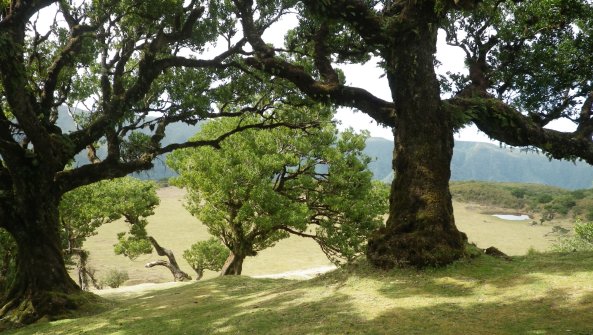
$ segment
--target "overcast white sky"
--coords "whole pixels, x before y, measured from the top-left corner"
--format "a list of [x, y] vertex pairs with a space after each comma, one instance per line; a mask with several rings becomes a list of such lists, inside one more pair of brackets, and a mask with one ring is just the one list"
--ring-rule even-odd
[[[347, 85], [363, 88], [383, 99], [390, 101], [392, 100], [387, 80], [383, 75], [383, 71], [377, 67], [376, 63], [370, 62], [364, 65], [340, 65], [339, 67], [345, 72]], [[344, 108], [339, 108], [336, 118], [341, 122], [340, 130], [350, 127], [356, 130], [368, 129], [373, 137], [380, 137], [393, 140], [393, 135], [391, 129], [377, 125], [370, 117], [363, 113]], [[457, 72], [464, 71], [465, 67], [464, 62], [464, 54], [459, 48], [448, 46], [445, 42], [445, 37], [443, 32], [439, 33], [437, 57], [443, 65], [437, 69], [439, 73], [444, 74], [448, 71]], [[266, 42], [281, 46], [283, 42], [284, 32], [297, 24], [296, 16], [287, 16], [279, 22], [275, 24], [272, 28], [267, 30], [264, 36]], [[461, 130], [455, 137], [457, 140], [487, 142], [493, 142], [487, 136], [472, 125]]]
[[[370, 62], [364, 65], [353, 65], [339, 66], [346, 74], [346, 84], [363, 88], [383, 99], [391, 101], [391, 96], [386, 78], [382, 77], [383, 71], [377, 67], [376, 63]], [[349, 109], [341, 108], [335, 117], [341, 122], [341, 130], [350, 127], [356, 130], [368, 129], [373, 137], [382, 137], [393, 141], [391, 129], [379, 126], [369, 117], [365, 114], [360, 112], [354, 112]], [[437, 71], [443, 74], [448, 71], [459, 72], [464, 71], [464, 53], [458, 48], [446, 45], [443, 34], [441, 30], [438, 41], [437, 57], [442, 64]], [[282, 46], [285, 32], [298, 23], [296, 15], [288, 15], [268, 29], [263, 37], [266, 42]], [[455, 139], [466, 141], [493, 142], [473, 125], [465, 128], [455, 135]], [[40, 21], [48, 25], [51, 21], [56, 7], [51, 6], [42, 11]], [[574, 124], [566, 120], [551, 124], [550, 128], [567, 131], [575, 128]], [[217, 49], [224, 46], [220, 44], [212, 48], [200, 57], [208, 57], [217, 53]]]
[[[376, 64], [369, 63], [362, 66], [354, 65], [341, 68], [345, 71], [348, 85], [357, 86], [365, 89], [383, 99], [391, 101], [391, 98], [388, 85], [386, 78], [380, 78], [382, 74], [382, 70], [377, 68]], [[370, 131], [372, 137], [382, 137], [388, 139], [393, 140], [393, 136], [390, 129], [378, 125], [369, 117], [365, 114], [360, 112], [352, 112], [351, 110], [342, 108], [337, 114], [336, 118], [342, 122], [341, 129], [351, 127], [356, 130], [366, 129]], [[444, 32], [440, 31], [437, 46], [437, 58], [442, 64], [437, 70], [438, 73], [444, 74], [448, 71], [457, 72], [465, 72], [464, 59], [465, 55], [459, 48], [447, 45], [445, 42]], [[497, 143], [499, 142], [491, 140], [474, 125], [469, 125], [455, 135], [455, 140]], [[551, 123], [548, 128], [565, 131], [572, 131], [576, 128], [575, 124], [568, 120], [559, 120]]]

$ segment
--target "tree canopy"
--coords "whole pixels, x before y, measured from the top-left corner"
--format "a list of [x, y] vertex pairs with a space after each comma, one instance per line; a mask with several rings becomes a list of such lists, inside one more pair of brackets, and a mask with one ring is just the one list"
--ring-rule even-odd
[[[240, 274], [243, 260], [246, 256], [253, 256], [291, 234], [313, 238], [332, 261], [338, 262], [350, 260], [362, 253], [368, 235], [383, 224], [381, 216], [386, 212], [386, 194], [372, 184], [372, 175], [367, 166], [371, 159], [362, 153], [368, 134], [357, 135], [350, 131], [339, 134], [332, 123], [326, 122], [321, 127], [304, 132], [282, 128], [266, 131], [245, 131], [235, 134], [222, 143], [220, 149], [204, 148], [178, 150], [168, 156], [167, 164], [181, 175], [173, 180], [175, 184], [188, 189], [188, 210], [207, 226], [210, 233], [221, 240], [231, 250], [233, 258], [228, 274]], [[204, 137], [214, 137], [236, 127], [236, 121], [228, 119], [208, 122], [194, 139], [198, 140]], [[256, 117], [241, 122], [260, 122]]]
[[[237, 34], [230, 4], [217, 1], [208, 2], [171, 0], [151, 2], [125, 1], [28, 1], [12, 0], [0, 4], [0, 183], [0, 226], [16, 239], [18, 261], [13, 285], [0, 304], [1, 328], [30, 322], [47, 315], [57, 315], [80, 304], [70, 296], [80, 294], [80, 289], [68, 276], [61, 251], [58, 208], [62, 195], [71, 190], [101, 180], [124, 176], [132, 172], [151, 168], [154, 157], [178, 148], [217, 144], [230, 134], [200, 142], [161, 144], [167, 126], [176, 122], [195, 123], [204, 119], [258, 112], [261, 106], [250, 106], [245, 99], [260, 90], [265, 80], [245, 75], [237, 58], [246, 41]], [[261, 124], [233, 129], [231, 133], [254, 127], [269, 128], [283, 124], [272, 117]], [[91, 163], [69, 167], [74, 156], [85, 150]], [[72, 131], [60, 128], [60, 118], [73, 117], [79, 126]], [[226, 108], [221, 102], [233, 101], [235, 109]], [[105, 146], [106, 155], [98, 155], [97, 146]], [[67, 113], [59, 112], [62, 106], [67, 107]], [[206, 50], [215, 50], [204, 56]]]
[[[448, 184], [454, 132], [472, 121], [490, 137], [511, 145], [537, 147], [554, 158], [583, 159], [591, 163], [593, 145], [590, 125], [593, 102], [593, 77], [591, 33], [593, 4], [585, 0], [523, 1], [485, 0], [368, 1], [354, 0], [300, 1], [266, 1], [234, 0], [235, 11], [247, 40], [255, 52], [243, 58], [244, 63], [275, 78], [281, 78], [314, 100], [357, 109], [367, 114], [380, 124], [393, 128], [395, 137], [394, 168], [396, 177], [392, 186], [390, 215], [386, 227], [380, 230], [370, 239], [367, 255], [372, 263], [380, 267], [443, 265], [465, 256], [466, 236], [455, 227]], [[358, 88], [356, 79], [346, 78], [340, 68], [349, 63], [362, 64], [373, 58], [384, 71], [392, 99], [381, 99], [368, 90]], [[458, 47], [465, 53], [466, 71], [437, 77], [437, 33], [445, 32], [447, 43]], [[296, 12], [298, 22], [286, 35], [284, 45], [273, 45], [264, 33], [274, 27], [277, 17]], [[558, 118], [575, 122], [575, 131], [561, 132], [545, 127]]]
[[[386, 226], [375, 232], [368, 242], [367, 257], [378, 267], [443, 265], [465, 256], [466, 236], [456, 229], [448, 184], [454, 131], [471, 121], [492, 138], [517, 146], [535, 146], [555, 158], [582, 159], [593, 164], [592, 3], [588, 0], [519, 1], [509, 0], [422, 0], [413, 1], [321, 0], [150, 1], [99, 1], [13, 0], [0, 3], [0, 226], [16, 240], [18, 258], [14, 284], [1, 302], [0, 315], [3, 324], [20, 325], [76, 307], [79, 289], [67, 274], [61, 253], [58, 208], [61, 196], [74, 188], [151, 167], [154, 157], [180, 147], [218, 146], [231, 133], [250, 128], [272, 128], [285, 123], [277, 114], [265, 114], [270, 104], [254, 104], [252, 97], [267, 91], [275, 104], [306, 105], [307, 99], [358, 109], [395, 132], [394, 179], [390, 197], [390, 213]], [[214, 139], [160, 145], [166, 126], [178, 121], [194, 123], [204, 119], [253, 113], [269, 116], [259, 124], [243, 124]], [[364, 62], [376, 58], [386, 77], [392, 98], [382, 99], [350, 82], [339, 68], [344, 64]], [[439, 78], [435, 71], [438, 30], [447, 33], [447, 41], [465, 51], [466, 72]], [[286, 14], [297, 13], [297, 26], [286, 34], [284, 46], [265, 40]], [[60, 129], [58, 106], [66, 105], [80, 126], [71, 132]], [[572, 121], [576, 129], [563, 132], [545, 127], [558, 118]], [[86, 150], [92, 163], [67, 169], [74, 155]], [[108, 148], [105, 156], [96, 155], [98, 144]], [[450, 89], [450, 98], [441, 94]]]

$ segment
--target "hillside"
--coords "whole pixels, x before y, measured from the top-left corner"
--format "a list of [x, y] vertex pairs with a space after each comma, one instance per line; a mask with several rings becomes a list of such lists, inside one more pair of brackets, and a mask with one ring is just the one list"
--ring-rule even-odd
[[[593, 187], [593, 167], [583, 162], [575, 162], [550, 160], [544, 155], [540, 153], [522, 151], [518, 149], [506, 148], [488, 143], [456, 141], [451, 167], [452, 171], [451, 180], [457, 181], [468, 180], [531, 183], [537, 183], [569, 189], [584, 189]], [[390, 181], [393, 175], [390, 168], [393, 148], [393, 142], [382, 138], [372, 138], [367, 141], [367, 154], [377, 160], [370, 165], [376, 179]]]
[[[530, 183], [536, 183], [560, 187], [568, 189], [584, 189], [593, 187], [593, 167], [583, 162], [572, 163], [567, 161], [549, 160], [545, 155], [532, 152], [525, 152], [517, 149], [505, 148], [487, 143], [456, 141], [452, 163], [452, 180], [471, 180]], [[375, 179], [390, 182], [393, 177], [391, 166], [393, 150], [393, 141], [381, 138], [368, 138], [365, 153], [375, 160], [369, 165]], [[163, 145], [185, 141], [199, 130], [199, 125], [190, 125], [182, 123], [174, 123], [167, 128]], [[166, 179], [176, 174], [164, 164], [164, 157], [158, 157], [155, 162], [155, 167], [150, 170], [134, 174], [137, 178], [146, 179]], [[66, 132], [73, 131], [76, 127], [72, 119], [65, 110], [61, 110], [58, 125]], [[80, 165], [89, 163], [85, 151], [76, 156], [76, 164]], [[104, 150], [99, 150], [99, 156], [104, 155]]]
[[7, 335], [51, 334], [56, 335], [81, 334], [125, 334], [129, 335], [186, 334], [388, 334], [473, 334], [477, 335], [528, 334], [593, 334], [590, 316], [593, 312], [593, 253], [572, 253], [567, 254], [532, 254], [507, 261], [484, 255], [470, 260], [461, 261], [442, 269], [377, 271], [364, 263], [329, 273], [315, 279], [304, 281], [293, 281], [280, 279], [257, 279], [241, 276], [217, 278], [163, 290], [131, 290], [104, 295], [108, 299], [91, 315], [51, 322], [41, 322], [16, 331], [8, 331]]

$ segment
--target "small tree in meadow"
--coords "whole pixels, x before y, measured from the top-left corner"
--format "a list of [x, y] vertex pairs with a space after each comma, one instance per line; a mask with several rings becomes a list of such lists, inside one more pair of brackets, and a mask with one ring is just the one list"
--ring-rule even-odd
[[196, 280], [200, 280], [203, 276], [204, 270], [219, 271], [221, 270], [230, 253], [229, 249], [223, 245], [220, 241], [215, 238], [210, 238], [209, 240], [201, 241], [193, 244], [189, 249], [184, 251], [183, 255], [184, 259], [188, 262], [197, 275]]
[[[137, 226], [146, 225], [145, 217], [154, 214], [154, 209], [160, 201], [156, 195], [156, 183], [128, 177], [102, 181], [75, 189], [65, 194], [61, 201], [59, 209], [61, 225], [62, 242], [66, 261], [73, 265], [75, 260], [79, 278], [79, 285], [84, 289], [88, 289], [88, 280], [90, 279], [95, 287], [99, 286], [87, 264], [89, 252], [82, 247], [87, 238], [96, 234], [99, 227], [104, 224], [123, 218], [131, 224], [131, 231], [138, 230]], [[128, 240], [124, 238], [125, 232], [118, 235], [120, 241], [119, 245], [125, 244]], [[128, 252], [140, 252], [135, 249], [126, 245], [120, 248]]]
[[173, 276], [175, 281], [191, 280], [190, 276], [179, 268], [172, 251], [161, 246], [154, 237], [148, 235], [146, 228], [148, 222], [146, 218], [154, 214], [154, 208], [158, 205], [160, 201], [156, 193], [157, 183], [150, 181], [143, 181], [136, 179], [128, 178], [111, 189], [112, 195], [112, 199], [118, 199], [117, 203], [113, 203], [111, 210], [119, 216], [124, 218], [130, 228], [128, 232], [121, 232], [117, 234], [118, 242], [114, 246], [114, 252], [118, 255], [123, 255], [133, 260], [143, 254], [150, 254], [154, 249], [159, 256], [166, 256], [168, 260], [158, 260], [147, 263], [145, 267], [163, 266], [170, 270]]

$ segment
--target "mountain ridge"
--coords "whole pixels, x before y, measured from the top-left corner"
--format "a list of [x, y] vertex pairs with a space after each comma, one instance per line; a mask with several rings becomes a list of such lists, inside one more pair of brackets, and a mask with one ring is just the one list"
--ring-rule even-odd
[[[567, 189], [584, 189], [593, 187], [593, 167], [586, 163], [578, 161], [574, 162], [550, 159], [543, 154], [516, 148], [504, 147], [489, 143], [465, 141], [455, 141], [454, 152], [451, 164], [451, 181], [470, 180], [533, 183], [555, 186]], [[370, 167], [376, 179], [388, 182], [394, 177], [390, 167], [393, 148], [393, 141], [381, 138], [369, 138], [365, 152], [374, 159]]]
[[[548, 159], [544, 154], [526, 151], [515, 148], [504, 147], [489, 143], [462, 141], [455, 141], [454, 152], [451, 164], [451, 181], [471, 180], [508, 182], [535, 183], [559, 187], [567, 189], [583, 189], [593, 187], [593, 167], [583, 162], [573, 162]], [[374, 179], [389, 183], [393, 177], [391, 165], [394, 145], [392, 140], [378, 137], [369, 137], [364, 152], [374, 160], [369, 164], [369, 168], [373, 173]], [[196, 133], [200, 129], [200, 124], [190, 125], [181, 122], [169, 125], [166, 130], [163, 145], [185, 141]], [[151, 170], [137, 172], [131, 175], [143, 179], [164, 179], [177, 175], [165, 165], [165, 155], [157, 157]], [[72, 131], [76, 129], [76, 125], [65, 109], [61, 109], [58, 124], [64, 131]], [[85, 151], [76, 156], [75, 166], [89, 164]], [[102, 147], [99, 151], [100, 157], [106, 153]]]

